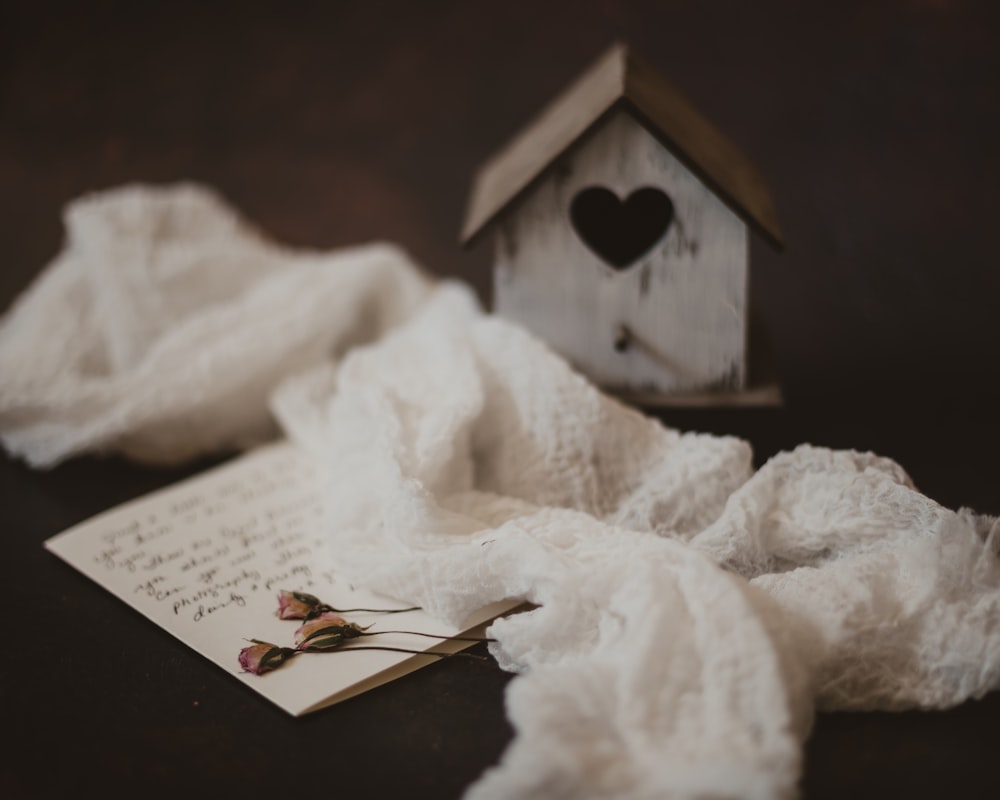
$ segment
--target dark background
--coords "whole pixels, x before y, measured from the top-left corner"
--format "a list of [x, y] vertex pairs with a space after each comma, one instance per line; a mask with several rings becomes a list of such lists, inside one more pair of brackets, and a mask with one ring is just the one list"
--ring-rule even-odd
[[[767, 327], [787, 402], [783, 409], [663, 412], [668, 425], [745, 436], [761, 460], [799, 442], [880, 452], [901, 462], [926, 494], [945, 505], [1000, 514], [998, 235], [1000, 24], [991, 2], [789, 2], [282, 3], [0, 2], [0, 308], [7, 307], [62, 245], [61, 210], [83, 192], [134, 182], [203, 181], [274, 238], [308, 248], [329, 248], [379, 239], [396, 241], [433, 272], [471, 281], [489, 305], [489, 245], [463, 252], [456, 241], [473, 170], [616, 38], [632, 44], [754, 160], [771, 185], [787, 240], [784, 253], [752, 241], [751, 302]], [[441, 664], [301, 721], [287, 718], [43, 550], [42, 540], [103, 509], [199, 470], [204, 464], [162, 472], [110, 459], [81, 458], [43, 473], [4, 458], [0, 465], [1, 522], [8, 544], [0, 697], [13, 744], [0, 749], [0, 795], [13, 798], [61, 798], [88, 786], [114, 797], [320, 791], [363, 797], [455, 797], [498, 757], [512, 734], [504, 720], [502, 690], [509, 676], [473, 661]], [[1000, 797], [993, 743], [1000, 707], [996, 694], [948, 712], [821, 715], [807, 749], [803, 797]]]

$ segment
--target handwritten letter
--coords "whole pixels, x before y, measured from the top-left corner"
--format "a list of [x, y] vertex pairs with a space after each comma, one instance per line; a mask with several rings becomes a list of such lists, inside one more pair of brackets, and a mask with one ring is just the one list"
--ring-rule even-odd
[[[433, 661], [429, 656], [379, 651], [340, 652], [302, 655], [277, 671], [258, 677], [241, 672], [237, 654], [251, 637], [290, 647], [297, 622], [276, 619], [277, 593], [283, 589], [309, 592], [338, 608], [401, 608], [405, 605], [347, 586], [337, 575], [324, 546], [321, 481], [313, 464], [289, 442], [258, 449], [214, 470], [103, 513], [45, 542], [47, 548], [177, 637], [293, 715], [304, 714], [366, 690]], [[350, 619], [364, 625], [451, 636], [461, 633], [418, 610], [389, 615], [353, 614]], [[438, 641], [424, 637], [387, 634], [377, 644], [452, 653], [468, 643]], [[477, 627], [511, 607], [507, 604], [485, 609], [468, 623]]]

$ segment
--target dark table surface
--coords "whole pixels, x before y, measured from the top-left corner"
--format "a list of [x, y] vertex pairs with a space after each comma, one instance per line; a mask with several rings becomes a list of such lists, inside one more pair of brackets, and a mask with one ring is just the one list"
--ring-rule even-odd
[[[899, 1], [825, 4], [790, 2], [309, 3], [263, 4], [0, 3], [0, 302], [5, 309], [60, 248], [63, 204], [84, 192], [136, 181], [198, 180], [211, 185], [272, 237], [291, 245], [325, 249], [377, 239], [396, 241], [433, 272], [466, 278], [489, 304], [489, 248], [461, 251], [455, 243], [474, 168], [614, 39], [632, 42], [753, 159], [772, 185], [788, 244], [783, 253], [752, 242], [751, 303], [768, 328], [787, 403], [780, 409], [670, 411], [662, 419], [675, 427], [741, 435], [754, 445], [757, 462], [801, 442], [879, 452], [902, 463], [922, 491], [943, 505], [1000, 515], [1000, 355], [998, 237], [1000, 27], [991, 2]], [[111, 458], [80, 457], [45, 472], [0, 459], [0, 518], [6, 545], [0, 697], [8, 741], [0, 749], [0, 797], [57, 798], [100, 792], [106, 797], [315, 796], [454, 798], [499, 758], [513, 734], [504, 716], [505, 675], [491, 662], [443, 661], [362, 696], [301, 719], [288, 717], [43, 549], [42, 540], [114, 504], [193, 474], [212, 460], [163, 471]], [[1000, 692], [944, 712], [820, 714], [806, 747], [802, 787], [804, 798], [1000, 798], [995, 731], [1000, 724]]]

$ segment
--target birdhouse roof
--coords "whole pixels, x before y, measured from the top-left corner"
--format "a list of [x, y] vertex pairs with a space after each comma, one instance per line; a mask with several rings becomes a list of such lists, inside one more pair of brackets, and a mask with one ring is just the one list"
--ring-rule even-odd
[[547, 167], [614, 110], [624, 107], [743, 219], [779, 249], [784, 243], [776, 210], [765, 181], [748, 159], [677, 91], [622, 44], [614, 45], [511, 141], [481, 166], [475, 177], [460, 238], [463, 245], [468, 245], [514, 200], [544, 175]]

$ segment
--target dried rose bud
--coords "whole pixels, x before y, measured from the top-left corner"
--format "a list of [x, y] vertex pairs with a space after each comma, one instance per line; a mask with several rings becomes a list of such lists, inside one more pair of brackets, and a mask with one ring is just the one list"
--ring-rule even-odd
[[363, 612], [393, 614], [418, 610], [418, 607], [387, 609], [357, 608], [339, 609], [322, 602], [320, 599], [309, 593], [281, 590], [279, 594], [279, 608], [275, 615], [282, 619], [299, 619], [308, 620], [319, 616], [324, 612], [346, 613], [355, 612]]
[[297, 652], [295, 649], [282, 647], [255, 639], [250, 639], [254, 644], [241, 650], [239, 654], [239, 662], [244, 671], [259, 675], [276, 669]]
[[314, 650], [328, 650], [338, 648], [344, 641], [364, 635], [365, 629], [354, 623], [349, 623], [340, 616], [332, 612], [326, 611], [315, 618], [307, 621], [295, 631], [295, 642], [299, 651]]
[[316, 597], [307, 593], [282, 590], [279, 594], [279, 607], [276, 615], [283, 620], [307, 619], [315, 615], [322, 610], [323, 603]]

